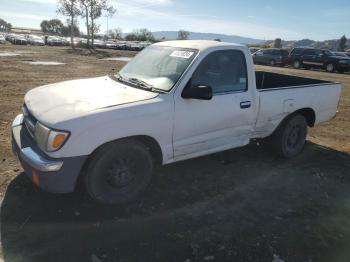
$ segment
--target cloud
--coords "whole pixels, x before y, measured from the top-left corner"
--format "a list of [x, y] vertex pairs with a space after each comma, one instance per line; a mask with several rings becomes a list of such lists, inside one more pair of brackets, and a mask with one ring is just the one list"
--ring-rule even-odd
[[[302, 38], [301, 34], [293, 30], [288, 30], [275, 26], [259, 24], [258, 19], [252, 15], [248, 15], [245, 20], [224, 19], [220, 17], [216, 16], [201, 14], [196, 14], [195, 11], [188, 11], [183, 4], [179, 4], [173, 0], [110, 0], [110, 3], [117, 8], [117, 13], [109, 21], [109, 28], [116, 27], [122, 27], [125, 32], [130, 31], [135, 28], [147, 28], [154, 31], [163, 30], [177, 30], [182, 29], [199, 32], [210, 32], [226, 34], [230, 34], [263, 39], [271, 39], [283, 36], [284, 39], [297, 39]], [[36, 23], [40, 20], [54, 18], [52, 17], [46, 17], [50, 13], [55, 16], [58, 16], [55, 12], [58, 0], [16, 0], [28, 3], [28, 6], [35, 6], [35, 3], [42, 5], [42, 10], [48, 10], [35, 15], [25, 10], [11, 13], [7, 12], [6, 16], [15, 19], [23, 19], [31, 20]], [[103, 15], [99, 21], [101, 25], [101, 33], [106, 29], [105, 17]], [[81, 28], [84, 32], [84, 23], [82, 20]]]
[[18, 0], [21, 2], [37, 3], [42, 4], [47, 4], [51, 5], [56, 4], [54, 5], [58, 4], [58, 0]]
[[0, 11], [0, 15], [2, 16], [14, 18], [26, 19], [35, 20], [39, 20], [39, 21], [47, 19], [51, 19], [51, 17], [42, 16], [38, 15], [33, 15], [25, 13], [13, 12]]
[[158, 4], [154, 4], [152, 8], [146, 5], [135, 5], [135, 0], [130, 3], [129, 1], [119, 0], [118, 3], [118, 14], [113, 19], [117, 25], [121, 21], [133, 21], [134, 19], [133, 26], [137, 21], [143, 28], [142, 24], [150, 23], [154, 26], [149, 28], [151, 30], [175, 30], [182, 29], [199, 32], [210, 32], [226, 34], [231, 34], [249, 37], [264, 39], [264, 38], [271, 39], [282, 36], [286, 39], [296, 39], [301, 37], [301, 34], [291, 30], [287, 30], [279, 27], [265, 26], [260, 24], [249, 22], [237, 21], [222, 19], [216, 16], [189, 14], [184, 13], [180, 10], [176, 10], [175, 6], [172, 8], [163, 8], [165, 4], [173, 4], [172, 1], [164, 0], [153, 1], [143, 0], [137, 0], [138, 3], [154, 2], [158, 2]]

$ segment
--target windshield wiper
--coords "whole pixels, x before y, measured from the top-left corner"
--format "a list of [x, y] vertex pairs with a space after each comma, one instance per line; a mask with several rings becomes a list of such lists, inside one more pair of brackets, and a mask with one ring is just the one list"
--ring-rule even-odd
[[136, 78], [129, 78], [125, 77], [118, 73], [115, 77], [119, 82], [129, 84], [136, 87], [148, 90], [154, 92], [163, 93], [167, 93], [163, 90], [159, 89], [148, 83], [140, 79]]
[[133, 84], [134, 84], [138, 87], [149, 90], [154, 92], [165, 93], [167, 93], [163, 90], [159, 89], [148, 83], [140, 79], [136, 78], [127, 78], [126, 82], [127, 81]]
[[155, 87], [154, 86], [144, 81], [137, 78], [128, 78], [128, 82], [129, 81], [136, 84], [137, 86], [145, 88], [151, 90]]

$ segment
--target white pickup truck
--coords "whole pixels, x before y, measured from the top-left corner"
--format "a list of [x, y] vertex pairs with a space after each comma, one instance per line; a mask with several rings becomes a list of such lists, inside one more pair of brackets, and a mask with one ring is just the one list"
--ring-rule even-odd
[[35, 88], [26, 94], [22, 114], [16, 117], [12, 126], [13, 148], [27, 174], [36, 185], [49, 192], [65, 193], [74, 191], [78, 182], [83, 184], [91, 197], [101, 203], [113, 204], [128, 202], [140, 194], [150, 183], [154, 167], [246, 145], [253, 139], [266, 138], [277, 153], [287, 158], [295, 156], [302, 151], [307, 133], [307, 128], [331, 119], [336, 115], [342, 85], [333, 82], [265, 72], [255, 72], [251, 55], [247, 46], [211, 41], [171, 41], [154, 44], [141, 52], [116, 75], [69, 81]]

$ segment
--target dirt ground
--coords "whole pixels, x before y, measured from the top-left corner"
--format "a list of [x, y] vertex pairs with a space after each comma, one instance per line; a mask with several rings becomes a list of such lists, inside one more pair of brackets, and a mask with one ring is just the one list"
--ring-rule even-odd
[[[69, 79], [82, 78], [104, 75], [113, 70], [118, 71], [125, 62], [109, 61], [99, 59], [114, 56], [133, 56], [134, 52], [118, 51], [100, 51], [95, 54], [90, 54], [83, 50], [73, 54], [69, 48], [5, 46], [0, 46], [0, 191], [3, 198], [1, 209], [1, 234], [2, 250], [5, 261], [109, 261], [231, 261], [235, 262], [262, 261], [272, 261], [274, 255], [288, 262], [350, 262], [350, 74], [332, 74], [323, 72], [259, 66], [259, 69], [341, 82], [343, 90], [337, 117], [331, 121], [310, 130], [307, 146], [301, 155], [289, 161], [280, 159], [261, 146], [255, 145], [165, 166], [157, 170], [153, 183], [142, 198], [125, 207], [100, 207], [90, 202], [83, 194], [55, 195], [42, 192], [34, 187], [27, 178], [11, 153], [10, 136], [11, 121], [20, 110], [25, 92], [37, 86]], [[23, 63], [29, 61], [53, 61], [67, 63], [64, 65], [46, 66]], [[21, 55], [2, 57], [1, 52], [14, 52]]]

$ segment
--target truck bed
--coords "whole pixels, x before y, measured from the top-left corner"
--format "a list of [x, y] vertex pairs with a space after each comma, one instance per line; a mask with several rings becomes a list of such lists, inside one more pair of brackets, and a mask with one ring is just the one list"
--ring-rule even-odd
[[283, 88], [293, 88], [309, 86], [330, 84], [334, 84], [334, 82], [327, 81], [316, 79], [301, 77], [289, 75], [275, 73], [260, 71], [256, 71], [256, 86], [258, 90], [280, 89]]
[[338, 83], [309, 78], [300, 77], [267, 72], [256, 71], [256, 82], [259, 93], [259, 112], [256, 124], [256, 128], [255, 137], [265, 137], [271, 135], [272, 130], [276, 128], [285, 117], [300, 109], [310, 109], [315, 115], [315, 124], [330, 120], [336, 114], [342, 86]]

